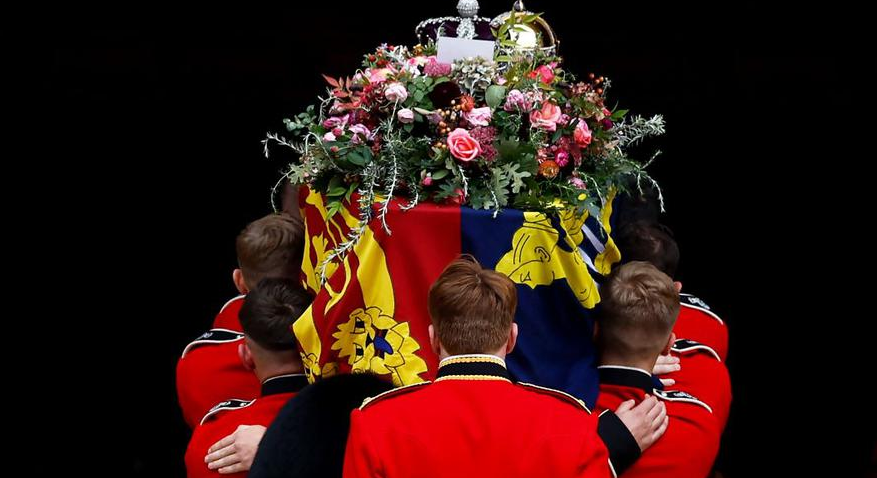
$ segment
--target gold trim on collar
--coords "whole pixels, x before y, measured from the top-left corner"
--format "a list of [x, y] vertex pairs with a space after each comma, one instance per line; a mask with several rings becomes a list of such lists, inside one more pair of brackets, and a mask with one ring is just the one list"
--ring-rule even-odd
[[490, 356], [474, 356], [460, 355], [462, 356], [450, 357], [440, 361], [440, 366], [463, 363], [494, 363], [506, 367], [505, 363], [501, 358]]
[[433, 381], [438, 382], [448, 380], [459, 380], [482, 381], [502, 381], [512, 383], [509, 379], [502, 377], [490, 375], [448, 375], [437, 378]]

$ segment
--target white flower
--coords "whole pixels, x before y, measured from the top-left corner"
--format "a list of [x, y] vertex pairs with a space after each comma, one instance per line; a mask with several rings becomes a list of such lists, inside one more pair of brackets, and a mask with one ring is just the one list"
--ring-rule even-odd
[[331, 142], [336, 141], [336, 136], [331, 132], [327, 132], [322, 138], [324, 142]]
[[401, 102], [406, 100], [408, 96], [408, 92], [404, 85], [398, 82], [394, 82], [387, 86], [384, 92], [385, 96], [389, 101], [396, 102]]
[[397, 118], [401, 123], [408, 124], [413, 122], [415, 117], [414, 113], [411, 109], [407, 108], [403, 108], [397, 112]]

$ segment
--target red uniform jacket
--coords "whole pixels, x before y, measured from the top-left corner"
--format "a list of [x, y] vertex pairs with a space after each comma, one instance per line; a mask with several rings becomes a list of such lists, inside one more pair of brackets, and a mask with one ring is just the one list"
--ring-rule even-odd
[[650, 373], [641, 369], [610, 367], [599, 367], [600, 387], [595, 413], [614, 410], [624, 401], [633, 399], [639, 404], [647, 393], [665, 401], [669, 422], [666, 433], [653, 445], [624, 473], [623, 478], [704, 478], [709, 474], [718, 451], [721, 432], [708, 406], [694, 397], [683, 392], [655, 390]]
[[688, 339], [679, 338], [670, 351], [680, 358], [681, 370], [666, 375], [666, 378], [673, 378], [676, 382], [673, 387], [691, 393], [710, 406], [721, 428], [727, 423], [732, 397], [731, 383], [728, 371], [724, 363], [718, 360], [718, 353], [708, 346]]
[[239, 332], [243, 332], [238, 316], [240, 310], [243, 304], [245, 296], [243, 295], [239, 295], [226, 303], [222, 308], [215, 318], [212, 329], [224, 329]]
[[260, 384], [253, 372], [244, 368], [238, 354], [238, 347], [243, 341], [243, 334], [221, 329], [215, 329], [206, 333], [187, 346], [178, 362], [176, 372], [177, 395], [184, 419], [191, 428], [195, 427], [212, 407], [221, 401], [231, 398], [243, 400], [251, 400], [259, 395]]
[[[494, 356], [466, 355], [446, 358], [440, 365], [435, 382], [403, 387], [365, 401], [360, 409], [353, 411], [344, 464], [344, 478], [449, 477], [507, 478], [531, 476], [570, 477], [612, 477], [613, 473], [607, 448], [598, 434], [598, 421], [579, 400], [562, 392], [511, 382], [503, 360]], [[631, 441], [630, 433], [620, 425]]]
[[683, 338], [695, 341], [710, 347], [717, 353], [720, 360], [725, 361], [727, 356], [728, 348], [728, 329], [722, 319], [712, 311], [708, 305], [700, 299], [692, 295], [681, 293], [680, 298], [681, 308], [674, 329], [677, 338]]
[[194, 430], [185, 455], [185, 461], [188, 478], [214, 477], [244, 477], [247, 473], [240, 473], [228, 475], [220, 475], [218, 470], [209, 470], [204, 460], [210, 447], [223, 438], [231, 434], [241, 425], [260, 425], [268, 427], [282, 407], [300, 390], [308, 383], [305, 374], [294, 374], [270, 378], [263, 383], [260, 397], [253, 400], [228, 400], [221, 402], [211, 409], [204, 417], [201, 424]]

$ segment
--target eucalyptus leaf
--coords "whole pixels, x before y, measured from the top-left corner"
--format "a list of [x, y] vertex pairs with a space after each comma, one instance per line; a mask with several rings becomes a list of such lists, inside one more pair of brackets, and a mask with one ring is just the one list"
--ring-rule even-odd
[[485, 100], [489, 107], [493, 109], [497, 108], [501, 104], [505, 97], [506, 93], [506, 87], [499, 85], [492, 85], [487, 88], [485, 95]]

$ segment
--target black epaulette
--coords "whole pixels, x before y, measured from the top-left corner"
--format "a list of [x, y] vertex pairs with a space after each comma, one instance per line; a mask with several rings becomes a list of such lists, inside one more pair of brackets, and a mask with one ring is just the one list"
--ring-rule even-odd
[[723, 320], [711, 310], [710, 306], [706, 304], [703, 300], [690, 294], [679, 293], [681, 306], [693, 308], [699, 310], [716, 319], [720, 323], [724, 324]]
[[358, 410], [363, 410], [368, 406], [380, 400], [383, 400], [407, 393], [421, 386], [431, 384], [430, 380], [422, 382], [406, 385], [384, 392], [373, 397], [368, 397], [364, 399]]
[[200, 336], [186, 346], [182, 354], [183, 358], [192, 349], [201, 345], [208, 344], [214, 344], [232, 342], [241, 339], [245, 334], [225, 329], [212, 329]]
[[683, 355], [697, 351], [704, 351], [708, 353], [721, 363], [721, 359], [719, 355], [714, 349], [707, 345], [688, 339], [677, 339], [670, 350]]
[[552, 396], [583, 410], [590, 414], [591, 412], [584, 401], [570, 394], [560, 390], [544, 387], [529, 383], [517, 382], [517, 385], [519, 385], [536, 392]]
[[712, 414], [712, 408], [704, 402], [698, 399], [689, 393], [682, 391], [663, 390], [655, 389], [652, 391], [656, 397], [668, 401], [689, 403], [699, 405], [707, 409]]
[[256, 399], [252, 400], [230, 399], [219, 403], [209, 410], [202, 419], [200, 423], [203, 425], [207, 419], [222, 411], [229, 410], [237, 410], [248, 407], [254, 403]]

